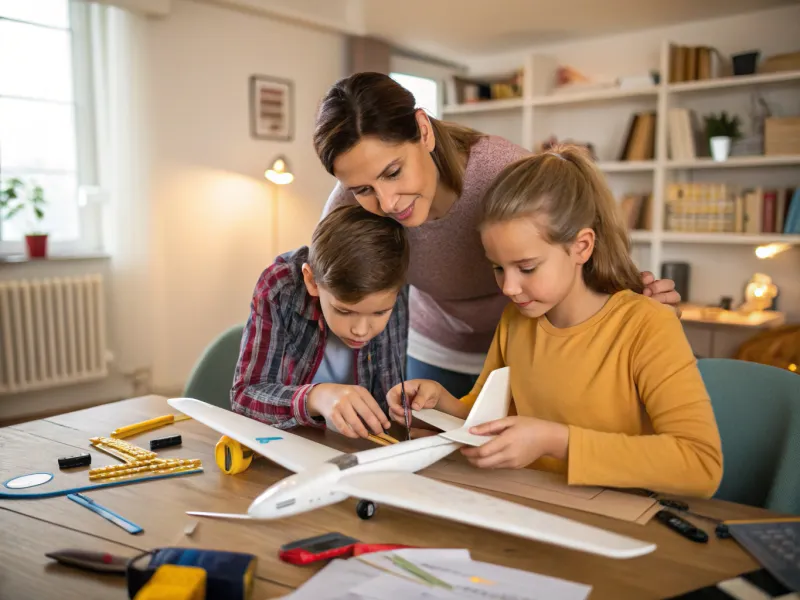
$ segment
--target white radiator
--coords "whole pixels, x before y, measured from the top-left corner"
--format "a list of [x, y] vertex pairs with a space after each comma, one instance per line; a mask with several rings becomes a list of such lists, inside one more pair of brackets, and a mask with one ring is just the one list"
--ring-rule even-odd
[[27, 280], [0, 281], [0, 394], [9, 394], [52, 387], [102, 378], [107, 375], [104, 285], [100, 274], [79, 277]]

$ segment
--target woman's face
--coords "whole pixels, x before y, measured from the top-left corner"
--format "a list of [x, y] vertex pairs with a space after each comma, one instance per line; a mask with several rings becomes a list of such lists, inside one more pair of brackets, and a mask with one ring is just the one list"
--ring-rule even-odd
[[431, 125], [423, 111], [417, 111], [417, 119], [421, 134], [420, 141], [395, 144], [384, 142], [374, 137], [363, 137], [353, 148], [337, 157], [334, 163], [334, 174], [344, 189], [352, 192], [361, 206], [373, 213], [393, 218], [406, 227], [417, 227], [428, 219], [438, 182], [438, 172], [431, 156], [435, 141]]

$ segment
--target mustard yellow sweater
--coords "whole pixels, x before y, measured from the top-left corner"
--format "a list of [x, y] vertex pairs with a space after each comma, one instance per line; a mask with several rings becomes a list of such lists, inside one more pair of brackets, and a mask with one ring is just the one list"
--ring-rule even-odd
[[490, 371], [509, 365], [513, 413], [569, 425], [569, 446], [567, 462], [544, 456], [529, 467], [567, 473], [569, 484], [648, 489], [668, 493], [709, 497], [717, 490], [722, 476], [721, 442], [710, 401], [679, 319], [670, 308], [634, 292], [626, 291], [612, 295], [600, 312], [579, 325], [559, 330], [544, 317], [535, 320], [521, 315], [514, 305], [508, 305], [496, 330], [483, 371], [472, 392], [461, 400], [471, 407]]

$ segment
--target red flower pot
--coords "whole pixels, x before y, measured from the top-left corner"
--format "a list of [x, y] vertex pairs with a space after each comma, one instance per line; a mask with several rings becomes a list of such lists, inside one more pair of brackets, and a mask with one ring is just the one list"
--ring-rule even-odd
[[26, 240], [27, 250], [29, 258], [44, 258], [47, 254], [47, 242], [48, 236], [44, 234], [42, 235], [26, 235]]

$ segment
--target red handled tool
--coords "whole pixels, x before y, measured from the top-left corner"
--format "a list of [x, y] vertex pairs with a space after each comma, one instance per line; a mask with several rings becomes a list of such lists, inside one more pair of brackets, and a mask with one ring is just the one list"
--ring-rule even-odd
[[279, 558], [285, 562], [297, 565], [304, 565], [319, 561], [328, 560], [336, 558], [346, 558], [370, 553], [411, 547], [406, 545], [388, 544], [376, 544], [362, 543], [354, 538], [335, 532], [325, 534], [292, 542], [281, 547], [279, 551]]

